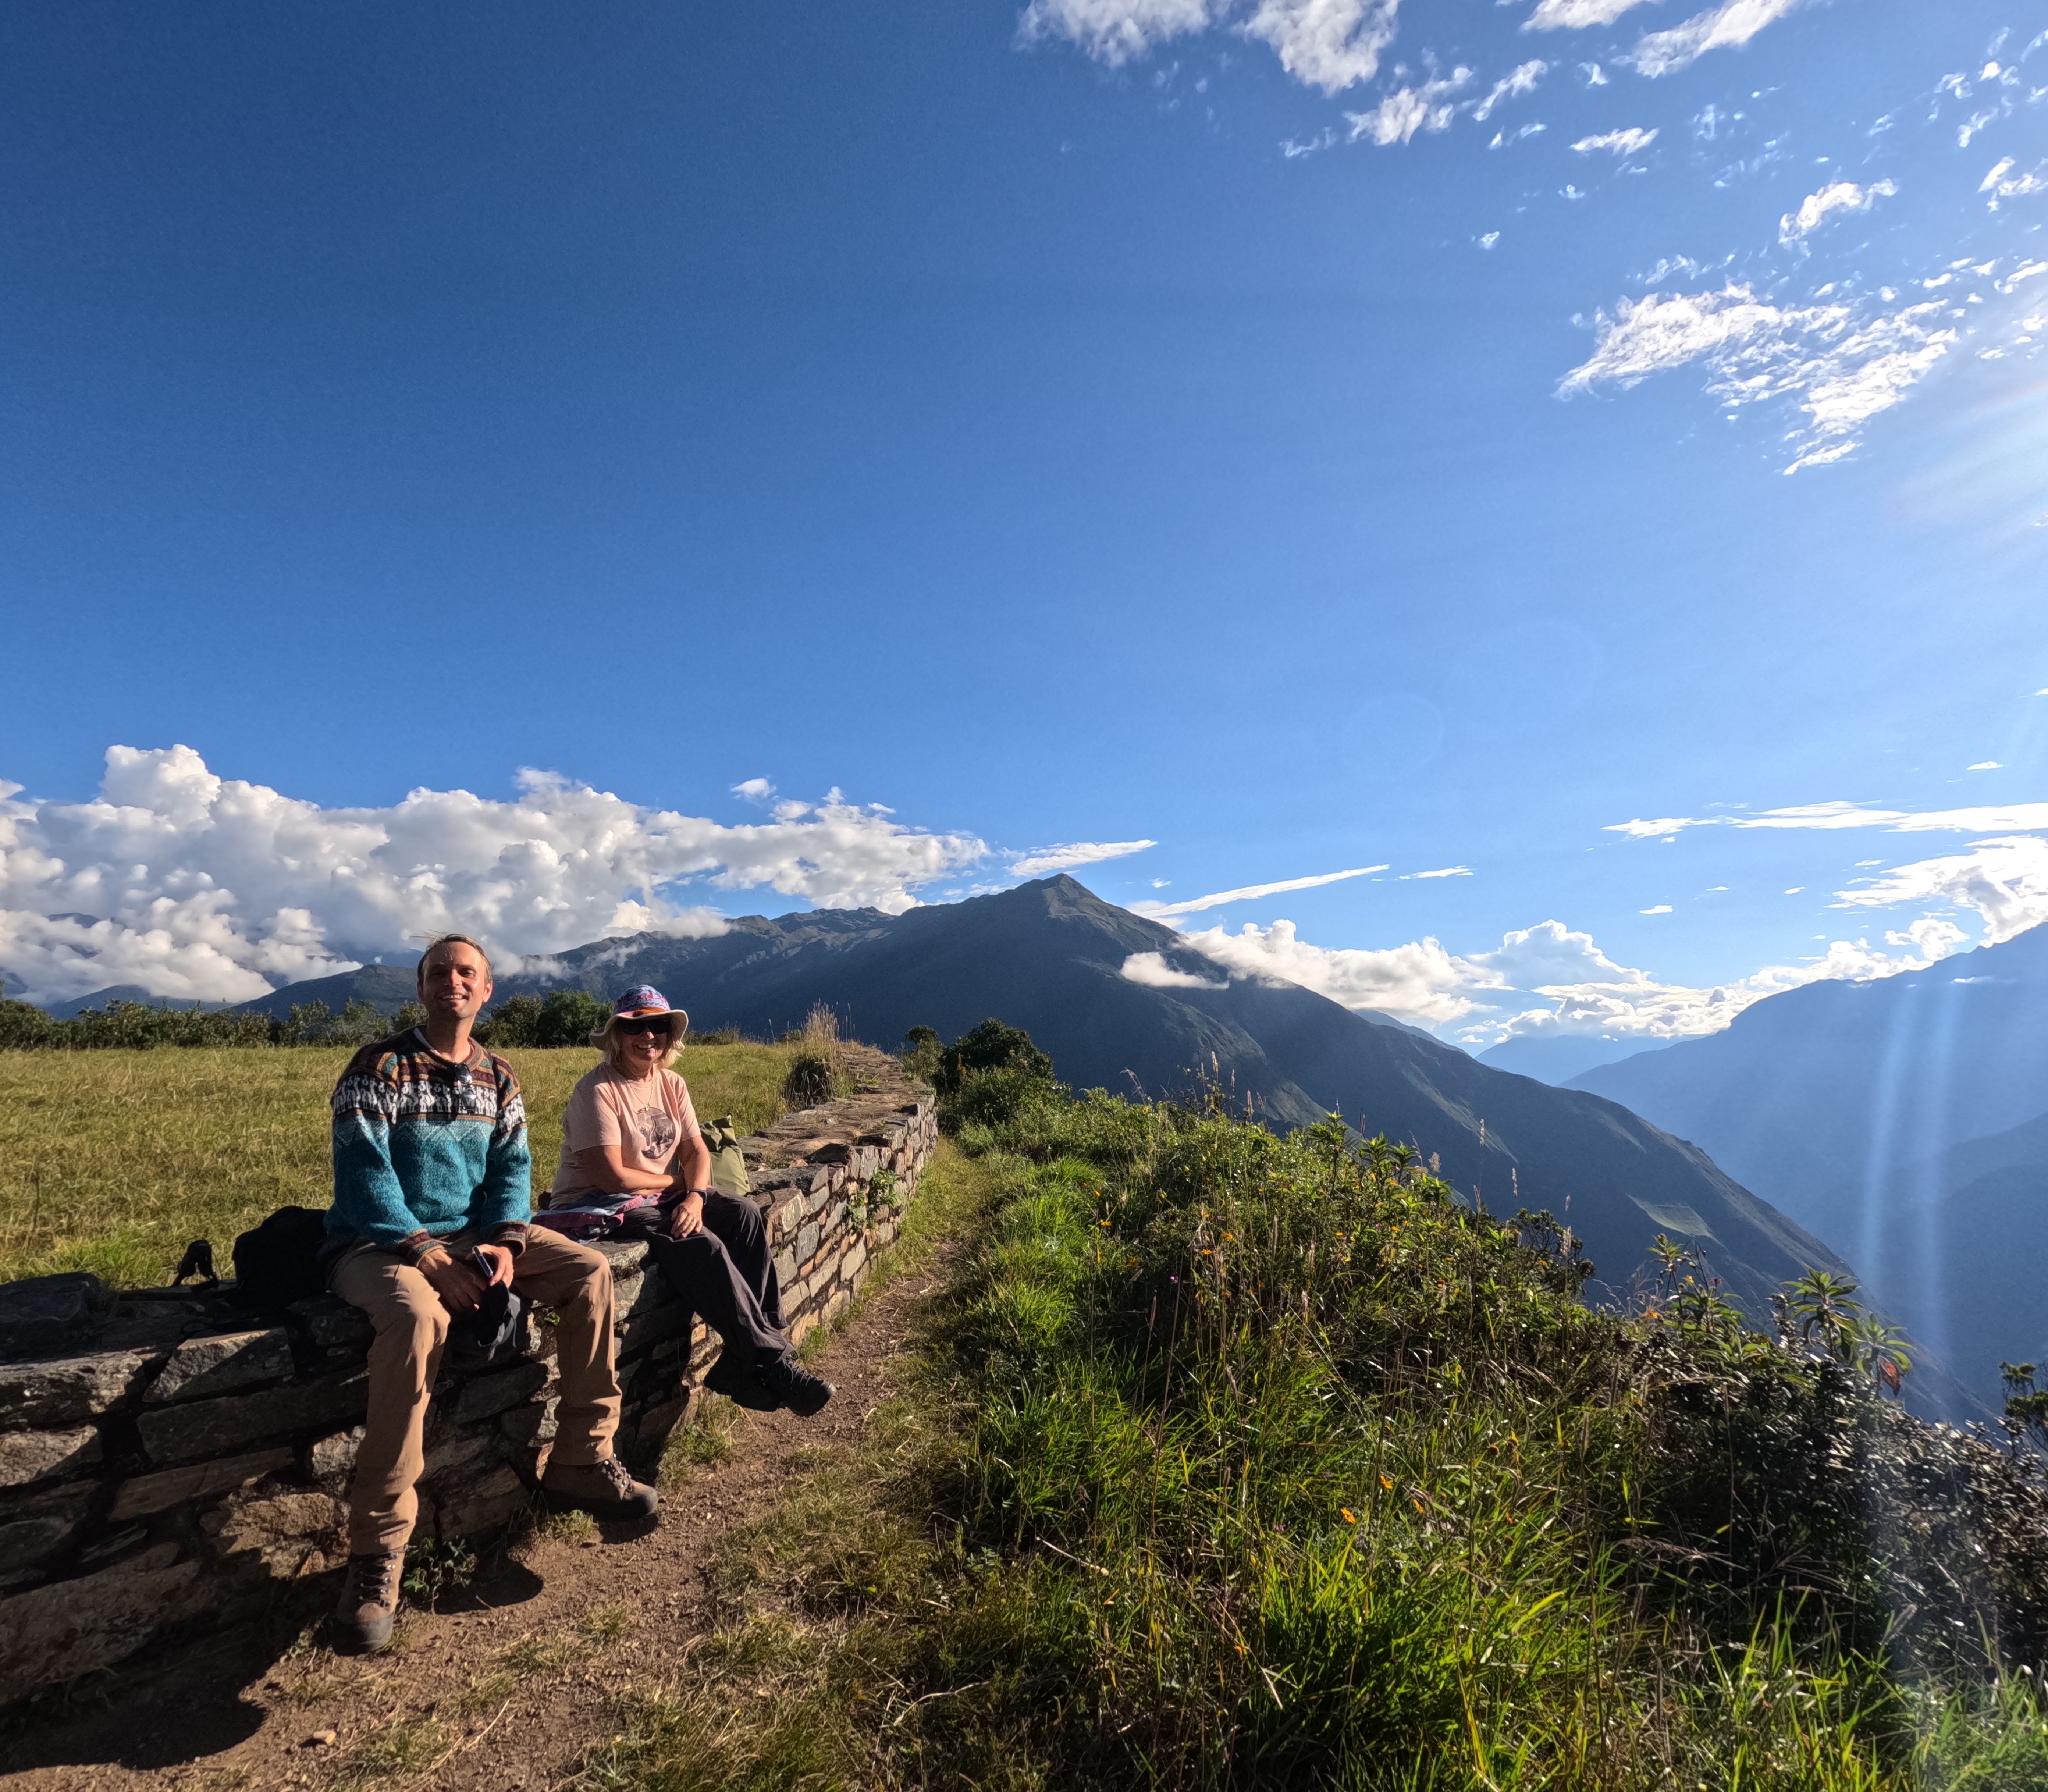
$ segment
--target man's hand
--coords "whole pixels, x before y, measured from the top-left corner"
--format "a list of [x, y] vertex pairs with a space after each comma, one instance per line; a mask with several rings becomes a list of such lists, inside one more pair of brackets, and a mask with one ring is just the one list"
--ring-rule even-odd
[[674, 1208], [670, 1224], [671, 1236], [679, 1239], [690, 1236], [703, 1229], [702, 1216], [704, 1201], [701, 1193], [691, 1193]]
[[489, 1283], [483, 1274], [470, 1263], [456, 1259], [444, 1249], [431, 1252], [419, 1261], [417, 1266], [451, 1313], [464, 1313], [477, 1308]]
[[477, 1254], [491, 1266], [487, 1285], [495, 1286], [510, 1286], [513, 1279], [514, 1267], [514, 1254], [503, 1245], [479, 1244], [475, 1248]]

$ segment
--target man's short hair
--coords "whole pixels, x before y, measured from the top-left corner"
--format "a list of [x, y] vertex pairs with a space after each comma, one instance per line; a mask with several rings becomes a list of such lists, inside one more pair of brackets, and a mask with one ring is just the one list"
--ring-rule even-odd
[[469, 946], [483, 960], [487, 976], [495, 977], [490, 959], [484, 948], [471, 937], [459, 933], [452, 933], [434, 937], [427, 943], [416, 966], [416, 983], [423, 974], [425, 964], [433, 952], [441, 948], [459, 944]]

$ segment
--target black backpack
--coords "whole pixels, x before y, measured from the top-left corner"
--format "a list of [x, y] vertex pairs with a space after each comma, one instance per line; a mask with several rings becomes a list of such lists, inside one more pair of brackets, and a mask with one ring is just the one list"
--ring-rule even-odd
[[232, 1248], [236, 1281], [229, 1297], [235, 1305], [247, 1309], [277, 1309], [324, 1292], [324, 1281], [319, 1258], [325, 1238], [326, 1211], [288, 1205], [272, 1213], [254, 1228], [239, 1235]]

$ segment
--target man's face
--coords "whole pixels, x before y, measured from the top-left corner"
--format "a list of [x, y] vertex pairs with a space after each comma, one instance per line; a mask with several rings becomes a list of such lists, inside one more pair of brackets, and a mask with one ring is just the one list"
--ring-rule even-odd
[[431, 1016], [448, 1019], [473, 1019], [489, 1000], [494, 987], [488, 967], [482, 954], [467, 944], [457, 943], [435, 947], [417, 968], [417, 985], [420, 998]]

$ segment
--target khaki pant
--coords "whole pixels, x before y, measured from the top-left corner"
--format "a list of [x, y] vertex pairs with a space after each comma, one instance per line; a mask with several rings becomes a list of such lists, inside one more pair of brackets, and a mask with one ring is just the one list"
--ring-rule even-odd
[[[349, 1546], [352, 1554], [391, 1553], [404, 1550], [415, 1524], [418, 1503], [415, 1488], [423, 1468], [425, 1420], [452, 1317], [424, 1274], [392, 1252], [362, 1243], [341, 1256], [329, 1279], [333, 1293], [367, 1313], [376, 1331], [369, 1353], [368, 1414], [350, 1487]], [[610, 1454], [622, 1402], [615, 1368], [614, 1299], [610, 1264], [600, 1253], [537, 1228], [514, 1259], [514, 1289], [526, 1297], [557, 1311], [554, 1333], [560, 1383], [553, 1460], [571, 1465], [591, 1464]], [[443, 1241], [459, 1257], [476, 1242], [474, 1233], [464, 1232]]]

